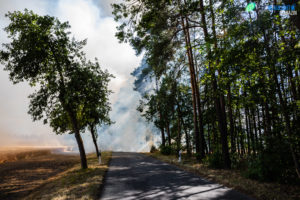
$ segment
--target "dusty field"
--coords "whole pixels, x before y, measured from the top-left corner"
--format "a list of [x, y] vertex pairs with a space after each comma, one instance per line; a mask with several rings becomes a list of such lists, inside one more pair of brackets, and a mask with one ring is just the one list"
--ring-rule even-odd
[[31, 192], [37, 187], [44, 183], [46, 180], [67, 169], [79, 162], [79, 156], [73, 155], [54, 154], [51, 152], [56, 152], [60, 150], [50, 148], [46, 149], [35, 149], [26, 148], [17, 150], [7, 149], [0, 149], [0, 200], [11, 199], [21, 199], [27, 195]]

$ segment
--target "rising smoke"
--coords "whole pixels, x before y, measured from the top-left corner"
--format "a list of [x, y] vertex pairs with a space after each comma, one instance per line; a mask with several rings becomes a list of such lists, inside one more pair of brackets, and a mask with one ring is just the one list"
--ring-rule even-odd
[[[117, 23], [115, 22], [110, 14], [111, 10], [109, 6], [115, 0], [59, 0], [55, 1], [49, 0], [0, 0], [0, 44], [9, 42], [3, 29], [9, 22], [3, 15], [9, 11], [29, 9], [41, 15], [46, 14], [56, 16], [61, 21], [69, 21], [72, 27], [71, 31], [75, 38], [80, 40], [88, 38], [88, 43], [84, 50], [86, 52], [88, 59], [98, 58], [101, 65], [104, 69], [108, 69], [110, 73], [114, 74], [116, 78], [111, 81], [110, 88], [114, 93], [111, 97], [112, 106], [111, 117], [115, 123], [110, 127], [103, 127], [99, 128], [99, 142], [102, 150], [106, 149], [122, 151], [145, 151], [149, 150], [149, 144], [156, 142], [153, 132], [155, 132], [150, 124], [144, 121], [136, 110], [140, 98], [140, 94], [133, 90], [133, 78], [130, 74], [134, 68], [138, 67], [141, 61], [140, 57], [135, 56], [135, 53], [128, 44], [120, 44], [115, 37]], [[0, 135], [1, 139], [0, 146], [11, 145], [65, 146], [77, 146], [73, 135], [55, 135], [52, 131], [50, 127], [39, 122], [33, 122], [27, 112], [29, 103], [27, 96], [34, 91], [25, 83], [14, 85], [8, 80], [8, 73], [3, 71], [3, 66], [0, 64]], [[94, 151], [91, 137], [88, 132], [83, 134], [85, 145], [87, 152]]]
[[133, 90], [133, 85], [131, 81], [119, 90], [117, 101], [113, 104], [113, 110], [111, 113], [111, 119], [117, 123], [108, 128], [104, 128], [103, 133], [101, 129], [99, 130], [100, 136], [99, 140], [100, 142], [100, 146], [105, 149], [112, 149], [118, 151], [149, 151], [152, 144], [157, 142], [157, 137], [154, 136], [155, 131], [150, 123], [145, 122], [143, 118], [141, 118], [140, 113], [136, 110], [140, 98], [140, 94]]

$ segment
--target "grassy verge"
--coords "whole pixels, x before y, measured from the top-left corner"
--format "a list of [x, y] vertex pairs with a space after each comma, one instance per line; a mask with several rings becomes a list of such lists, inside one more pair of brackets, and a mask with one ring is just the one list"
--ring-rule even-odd
[[47, 180], [44, 184], [37, 188], [28, 196], [24, 199], [34, 199], [53, 200], [76, 199], [83, 199], [87, 200], [91, 199], [95, 199], [99, 197], [100, 189], [105, 174], [108, 168], [108, 164], [111, 157], [111, 152], [102, 152], [102, 164], [100, 165], [98, 164], [98, 160], [95, 154], [91, 154], [87, 156], [89, 168], [84, 170], [80, 168], [80, 162], [71, 168]]
[[178, 163], [178, 159], [174, 155], [166, 156], [158, 152], [154, 153], [146, 153], [149, 155], [160, 160], [168, 163], [173, 164], [184, 170], [197, 174], [207, 179], [224, 185], [228, 187], [233, 188], [260, 200], [300, 200], [300, 186], [285, 185], [276, 183], [264, 183], [254, 180], [248, 179], [242, 176], [240, 171], [236, 170], [232, 170], [212, 169], [205, 165], [197, 163], [195, 159], [189, 159], [183, 158], [181, 163]]

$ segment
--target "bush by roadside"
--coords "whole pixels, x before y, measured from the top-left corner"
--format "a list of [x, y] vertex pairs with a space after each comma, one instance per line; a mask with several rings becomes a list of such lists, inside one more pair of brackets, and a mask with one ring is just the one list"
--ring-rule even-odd
[[154, 153], [158, 151], [158, 150], [155, 145], [152, 145], [150, 149], [150, 153]]
[[160, 146], [160, 150], [161, 154], [166, 155], [171, 155], [172, 153], [172, 148], [169, 146]]

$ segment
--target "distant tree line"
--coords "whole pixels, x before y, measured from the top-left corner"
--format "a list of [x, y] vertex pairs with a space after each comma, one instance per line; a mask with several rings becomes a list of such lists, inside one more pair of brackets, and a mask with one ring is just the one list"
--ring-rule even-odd
[[11, 42], [3, 45], [4, 49], [0, 51], [0, 62], [5, 65], [4, 70], [8, 70], [10, 79], [14, 84], [25, 81], [37, 89], [30, 97], [29, 113], [34, 120], [42, 120], [50, 125], [57, 134], [61, 134], [65, 133], [74, 134], [77, 142], [80, 155], [82, 168], [88, 168], [86, 154], [81, 135], [80, 133], [89, 128], [96, 150], [97, 156], [101, 156], [96, 142], [97, 136], [97, 126], [111, 123], [108, 114], [111, 109], [108, 96], [111, 92], [108, 88], [108, 82], [113, 76], [107, 71], [102, 71], [97, 59], [93, 62], [87, 60], [82, 49], [86, 43], [86, 40], [78, 41], [70, 37], [70, 33], [68, 30], [71, 26], [66, 22], [62, 23], [57, 19], [48, 15], [44, 16], [40, 16], [32, 12], [25, 9], [24, 12], [17, 11], [13, 12], [9, 12], [5, 15], [10, 19], [10, 23], [5, 29]]
[[[161, 140], [161, 152], [170, 149], [175, 153], [183, 148], [188, 156], [194, 155], [200, 161], [207, 161], [211, 166], [229, 169], [234, 168], [245, 168], [249, 177], [265, 180], [288, 182], [295, 181], [299, 183], [300, 175], [300, 74], [299, 64], [300, 46], [299, 15], [280, 15], [280, 11], [271, 11], [264, 9], [267, 5], [277, 4], [277, 1], [256, 1], [256, 9], [247, 13], [245, 9], [249, 1], [189, 0], [124, 0], [123, 3], [113, 4], [115, 20], [120, 22], [116, 36], [121, 42], [128, 42], [135, 49], [137, 54], [144, 54], [144, 62], [134, 73], [137, 78], [135, 84], [137, 90], [141, 84], [148, 84], [152, 89], [142, 91], [142, 98], [138, 109], [145, 118], [153, 123], [160, 130]], [[295, 4], [298, 14], [300, 6], [296, 1], [283, 1], [283, 4]], [[136, 73], [139, 69], [142, 73]]]

